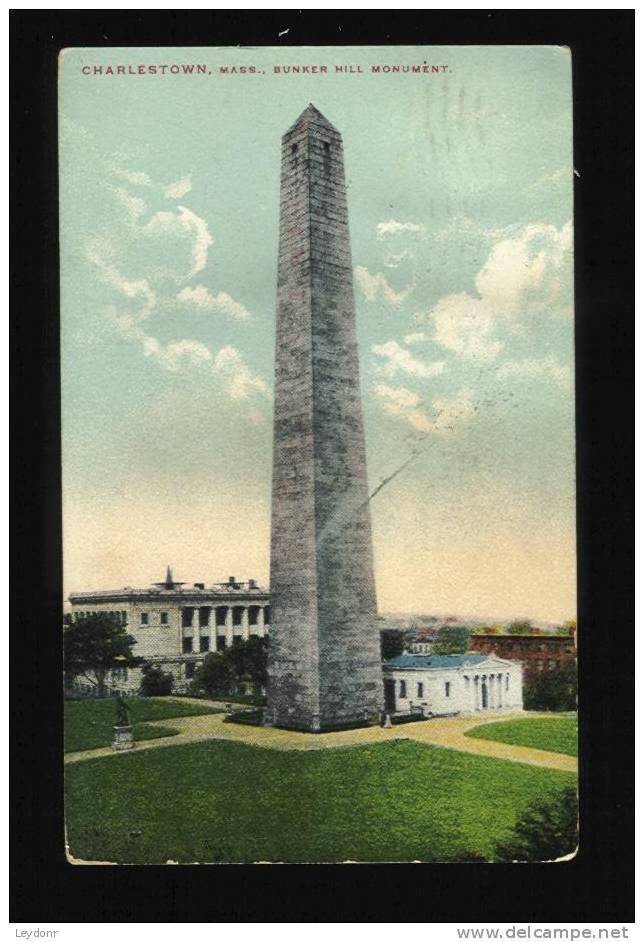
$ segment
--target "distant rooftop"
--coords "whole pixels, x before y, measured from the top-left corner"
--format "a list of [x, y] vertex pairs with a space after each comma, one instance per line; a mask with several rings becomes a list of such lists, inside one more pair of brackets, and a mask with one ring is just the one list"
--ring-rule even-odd
[[478, 664], [488, 659], [489, 655], [474, 654], [452, 655], [420, 655], [404, 654], [384, 662], [386, 667], [409, 669], [445, 669]]
[[83, 601], [87, 599], [94, 599], [111, 600], [143, 597], [148, 598], [161, 596], [166, 597], [170, 595], [178, 596], [198, 596], [209, 597], [214, 595], [247, 594], [268, 595], [267, 590], [257, 584], [256, 580], [239, 581], [233, 576], [229, 576], [227, 581], [210, 583], [200, 582], [190, 583], [175, 581], [168, 565], [165, 579], [145, 588], [136, 588], [129, 586], [118, 589], [74, 592], [69, 595], [70, 601]]

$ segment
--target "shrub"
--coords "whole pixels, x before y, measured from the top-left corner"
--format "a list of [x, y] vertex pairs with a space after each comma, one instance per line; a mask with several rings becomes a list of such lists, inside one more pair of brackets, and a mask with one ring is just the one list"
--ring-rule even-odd
[[523, 861], [551, 861], [573, 852], [578, 843], [578, 802], [576, 789], [568, 785], [555, 801], [551, 798], [537, 802], [516, 821], [514, 836], [505, 842], [497, 844], [495, 851], [495, 860], [502, 862]]
[[448, 655], [465, 653], [469, 648], [471, 632], [468, 627], [461, 625], [444, 625], [439, 630], [432, 649], [434, 654], [439, 655]]
[[577, 679], [577, 670], [575, 662], [565, 662], [552, 669], [539, 672], [526, 672], [524, 679], [524, 708], [528, 710], [569, 711], [576, 709]]
[[402, 654], [404, 649], [404, 633], [396, 629], [384, 629], [380, 631], [381, 654], [382, 660], [388, 660], [396, 657]]
[[174, 681], [172, 674], [168, 673], [164, 673], [161, 669], [150, 664], [145, 664], [142, 669], [142, 678], [140, 686], [140, 695], [145, 697], [160, 696], [169, 696], [172, 692]]

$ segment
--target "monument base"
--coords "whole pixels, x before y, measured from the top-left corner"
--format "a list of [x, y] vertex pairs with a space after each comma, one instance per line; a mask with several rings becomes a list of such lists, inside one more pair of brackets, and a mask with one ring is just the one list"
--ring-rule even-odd
[[300, 720], [296, 718], [289, 719], [279, 718], [271, 719], [270, 714], [263, 724], [276, 728], [298, 732], [315, 733], [325, 733], [364, 728], [380, 725], [381, 713], [371, 713], [364, 717], [345, 720], [332, 720], [322, 721], [316, 718], [310, 721]]

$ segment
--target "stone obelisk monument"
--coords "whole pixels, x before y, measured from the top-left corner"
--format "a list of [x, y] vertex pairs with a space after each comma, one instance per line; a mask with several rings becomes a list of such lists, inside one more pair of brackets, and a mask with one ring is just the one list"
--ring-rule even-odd
[[271, 614], [267, 722], [290, 728], [317, 731], [373, 723], [383, 707], [383, 693], [360, 388], [351, 257], [341, 135], [313, 105], [309, 105], [283, 137], [278, 273], [271, 554]]

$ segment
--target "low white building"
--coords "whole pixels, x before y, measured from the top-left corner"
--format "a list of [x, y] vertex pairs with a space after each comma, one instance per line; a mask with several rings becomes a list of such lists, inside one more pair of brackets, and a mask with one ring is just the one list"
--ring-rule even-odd
[[496, 711], [515, 711], [523, 709], [523, 681], [521, 663], [501, 659], [495, 655], [468, 654], [459, 655], [425, 655], [403, 654], [384, 663], [385, 709], [389, 714], [421, 713], [426, 716]]
[[[174, 582], [169, 566], [165, 581], [144, 589], [128, 588], [72, 593], [69, 598], [72, 617], [102, 612], [114, 613], [136, 642], [133, 653], [174, 676], [174, 691], [185, 691], [198, 666], [209, 651], [220, 651], [242, 639], [246, 640], [255, 635], [261, 637], [268, 633], [270, 618], [270, 594], [254, 581], [239, 582], [232, 575], [227, 582], [210, 584]], [[124, 668], [110, 672], [107, 686], [128, 692], [137, 691], [141, 680], [141, 670]]]

